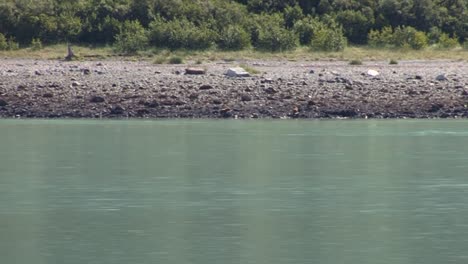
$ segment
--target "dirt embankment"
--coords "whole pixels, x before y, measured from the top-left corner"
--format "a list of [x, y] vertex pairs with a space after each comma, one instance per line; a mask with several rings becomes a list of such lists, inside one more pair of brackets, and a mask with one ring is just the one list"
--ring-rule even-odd
[[[321, 62], [249, 61], [245, 63], [261, 72], [251, 77], [239, 78], [225, 76], [226, 71], [237, 63], [214, 62], [200, 66], [208, 71], [203, 75], [184, 75], [187, 65], [155, 65], [148, 62], [131, 62], [115, 61], [63, 62], [59, 61], [4, 59], [0, 61], [0, 117], [45, 118], [252, 118], [397, 118], [468, 117], [468, 63], [459, 61], [411, 61], [401, 62], [397, 65], [390, 65], [386, 62], [366, 62], [362, 65], [352, 66], [345, 62]], [[379, 73], [376, 77], [369, 74], [370, 69]]]

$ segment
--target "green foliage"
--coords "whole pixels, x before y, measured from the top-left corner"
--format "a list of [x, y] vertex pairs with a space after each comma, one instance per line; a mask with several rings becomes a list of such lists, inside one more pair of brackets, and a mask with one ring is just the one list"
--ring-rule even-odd
[[312, 18], [313, 17], [307, 17], [303, 19], [296, 22], [293, 28], [294, 32], [298, 35], [300, 44], [303, 45], [308, 45], [310, 44], [315, 32], [322, 26], [323, 26], [322, 23], [317, 20]]
[[428, 46], [429, 40], [426, 34], [411, 27], [398, 27], [393, 30], [389, 27], [384, 27], [381, 31], [371, 30], [368, 36], [368, 42], [370, 46], [377, 47], [386, 47], [407, 48], [411, 48], [417, 50], [426, 48]]
[[150, 43], [156, 47], [173, 49], [186, 49], [201, 50], [210, 48], [214, 43], [216, 35], [214, 31], [210, 29], [205, 25], [196, 26], [195, 24], [185, 19], [166, 21], [160, 18], [150, 23]]
[[338, 12], [336, 19], [339, 24], [344, 25], [344, 34], [348, 40], [354, 43], [361, 44], [366, 43], [367, 38], [367, 34], [374, 21], [373, 17], [368, 17], [364, 15], [361, 11], [348, 10]]
[[304, 16], [303, 12], [299, 5], [295, 5], [294, 7], [288, 6], [285, 8], [283, 14], [284, 14], [285, 26], [288, 28], [292, 28], [297, 21], [301, 20]]
[[46, 44], [50, 44], [70, 41], [93, 45], [114, 44], [118, 39], [122, 42], [122, 29], [127, 21], [137, 21], [148, 33], [153, 46], [174, 49], [208, 49], [216, 43], [222, 49], [242, 49], [253, 45], [258, 49], [274, 51], [292, 49], [299, 43], [303, 45], [309, 45], [314, 37], [315, 45], [324, 46], [323, 39], [330, 38], [330, 31], [336, 35], [333, 39], [340, 39], [338, 27], [350, 43], [359, 44], [369, 44], [376, 47], [406, 47], [420, 50], [429, 44], [444, 48], [454, 47], [456, 38], [458, 43], [468, 39], [468, 0], [380, 0], [376, 1], [364, 0], [114, 0], [2, 0], [0, 4], [0, 31], [5, 36], [12, 37], [24, 46], [29, 45], [33, 39], [39, 39]]
[[41, 40], [37, 38], [33, 38], [31, 42], [31, 46], [30, 44], [31, 50], [35, 51], [43, 49], [42, 48], [42, 44]]
[[389, 62], [390, 65], [397, 65], [398, 63], [398, 61], [394, 59], [391, 59]]
[[381, 30], [371, 30], [368, 35], [368, 44], [372, 47], [387, 47], [393, 44], [393, 32], [392, 28], [387, 26], [388, 27], [385, 27]]
[[134, 54], [138, 51], [145, 49], [148, 45], [148, 38], [145, 30], [142, 26], [139, 21], [125, 21], [121, 28], [120, 33], [116, 37], [115, 47], [116, 51], [121, 52], [127, 54]]
[[399, 27], [395, 28], [393, 35], [393, 44], [397, 47], [411, 47], [412, 49], [419, 50], [424, 48], [428, 46], [428, 39], [425, 33], [418, 31], [412, 27]]
[[313, 50], [326, 51], [342, 51], [347, 45], [347, 41], [343, 34], [342, 27], [332, 26], [334, 27], [322, 27], [318, 29], [315, 33], [313, 37], [310, 45]]
[[439, 38], [438, 42], [437, 43], [437, 47], [441, 49], [451, 49], [456, 47], [459, 46], [459, 43], [457, 38], [455, 37], [451, 37], [447, 34], [446, 33], [442, 33]]
[[19, 43], [17, 43], [13, 37], [10, 37], [7, 42], [8, 50], [18, 50], [19, 48]]
[[443, 32], [438, 28], [436, 27], [432, 27], [429, 31], [427, 35], [429, 40], [429, 44], [433, 45], [438, 43], [441, 36]]
[[183, 64], [184, 62], [183, 58], [178, 56], [174, 56], [170, 58], [169, 61], [170, 64]]
[[298, 38], [296, 34], [292, 31], [288, 30], [284, 27], [284, 21], [283, 17], [278, 14], [268, 15], [263, 14], [263, 15], [256, 16], [256, 22], [251, 29], [253, 42], [256, 49], [261, 50], [274, 52], [292, 50], [297, 46]]
[[227, 26], [227, 28], [221, 32], [218, 42], [218, 47], [224, 50], [240, 50], [245, 48], [249, 46], [251, 42], [250, 37], [246, 30], [241, 27], [237, 25]]
[[351, 60], [349, 63], [349, 65], [362, 65], [363, 64], [361, 60]]
[[8, 49], [8, 45], [6, 37], [1, 33], [0, 34], [0, 51], [2, 50], [6, 50]]

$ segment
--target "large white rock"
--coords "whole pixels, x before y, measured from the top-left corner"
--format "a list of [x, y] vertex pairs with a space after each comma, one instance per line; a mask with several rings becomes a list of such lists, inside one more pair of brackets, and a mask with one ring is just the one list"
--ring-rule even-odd
[[232, 68], [228, 69], [226, 75], [230, 77], [249, 77], [250, 75], [246, 70], [240, 67], [235, 67], [237, 68]]
[[373, 77], [375, 77], [381, 74], [378, 72], [378, 71], [370, 69], [370, 70], [367, 71], [367, 75]]

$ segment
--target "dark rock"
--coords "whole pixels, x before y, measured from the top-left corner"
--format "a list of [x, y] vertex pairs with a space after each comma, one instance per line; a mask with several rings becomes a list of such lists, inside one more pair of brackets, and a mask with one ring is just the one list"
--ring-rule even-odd
[[262, 85], [263, 84], [268, 83], [273, 83], [273, 79], [272, 79], [266, 78], [268, 79], [261, 80]]
[[199, 95], [197, 93], [193, 93], [189, 95], [189, 99], [191, 100], [195, 100], [198, 99]]
[[310, 74], [314, 74], [316, 72], [314, 70], [310, 70], [309, 73]]
[[466, 90], [465, 89], [462, 93], [463, 96], [468, 96], [468, 91]]
[[248, 101], [252, 101], [252, 97], [250, 95], [246, 94], [242, 94], [241, 97], [241, 101], [248, 102]]
[[188, 75], [202, 75], [206, 73], [206, 70], [201, 68], [189, 68], [185, 69], [185, 74]]
[[3, 107], [8, 105], [8, 104], [4, 99], [0, 99], [0, 107]]
[[44, 74], [38, 70], [37, 70], [34, 72], [36, 73], [34, 74], [40, 76]]
[[110, 114], [115, 115], [120, 115], [124, 114], [125, 110], [125, 109], [118, 105], [114, 107], [113, 107], [110, 112]]
[[248, 87], [243, 90], [246, 92], [252, 92], [253, 90], [249, 87]]
[[199, 87], [199, 90], [206, 90], [213, 89], [213, 86], [209, 85], [203, 85]]
[[44, 93], [43, 96], [45, 98], [52, 98], [54, 95], [51, 93]]
[[267, 94], [275, 94], [279, 92], [275, 89], [271, 87], [268, 88], [264, 90]]
[[232, 115], [232, 110], [229, 108], [223, 108], [225, 109], [221, 109], [220, 112], [221, 116], [225, 118], [229, 118], [232, 117], [233, 113]]
[[149, 108], [155, 108], [159, 106], [158, 102], [157, 102], [154, 100], [150, 102], [145, 102], [144, 105]]
[[415, 78], [417, 80], [422, 80], [423, 78], [424, 77], [420, 75], [416, 75]]
[[93, 103], [101, 103], [105, 102], [105, 99], [103, 97], [99, 96], [93, 96], [92, 98], [91, 96], [90, 102]]
[[213, 99], [212, 103], [213, 101], [213, 104], [219, 105], [222, 104], [222, 100], [218, 99]]
[[433, 104], [429, 110], [429, 112], [433, 113], [436, 112], [440, 111], [443, 107], [443, 104]]
[[90, 69], [84, 68], [86, 69], [82, 69], [82, 73], [85, 75], [90, 75], [91, 73]]
[[448, 80], [446, 75], [445, 74], [441, 74], [437, 76], [436, 79], [438, 81], [447, 81]]

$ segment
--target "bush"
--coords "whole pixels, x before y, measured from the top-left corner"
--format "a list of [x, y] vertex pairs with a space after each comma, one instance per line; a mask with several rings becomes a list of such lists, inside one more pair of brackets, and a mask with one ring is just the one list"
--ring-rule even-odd
[[19, 49], [19, 45], [15, 40], [13, 37], [10, 37], [7, 42], [7, 47], [8, 45], [7, 49], [10, 50], [17, 50]]
[[196, 26], [191, 22], [186, 19], [180, 19], [169, 21], [165, 21], [159, 18], [150, 23], [150, 43], [157, 47], [173, 49], [186, 49], [201, 50], [210, 48], [213, 45], [216, 35], [214, 31], [210, 29], [205, 25]]
[[182, 64], [184, 62], [183, 59], [183, 58], [176, 56], [174, 56], [170, 58], [169, 61], [170, 64]]
[[442, 32], [439, 28], [435, 27], [432, 27], [429, 31], [427, 35], [429, 40], [429, 42], [431, 45], [436, 44], [438, 43], [440, 38], [442, 34]]
[[362, 65], [363, 64], [361, 60], [351, 60], [349, 63], [349, 65]]
[[34, 38], [33, 38], [31, 42], [31, 50], [36, 51], [42, 49], [42, 43], [40, 39]]
[[459, 44], [458, 40], [455, 36], [451, 38], [448, 34], [444, 33], [442, 33], [439, 38], [437, 45], [438, 48], [443, 49], [451, 49], [456, 47], [460, 45]]
[[293, 32], [281, 27], [272, 26], [265, 28], [260, 32], [258, 41], [257, 48], [261, 50], [271, 51], [273, 52], [290, 50], [294, 49], [297, 45], [297, 37]]
[[408, 26], [409, 27], [398, 27], [393, 30], [389, 27], [385, 27], [380, 31], [375, 30], [371, 30], [368, 36], [368, 42], [370, 46], [375, 47], [396, 47], [400, 48], [408, 47], [417, 50], [422, 49], [428, 46], [429, 40], [425, 33]]
[[224, 50], [240, 50], [245, 48], [249, 46], [250, 44], [250, 36], [244, 29], [239, 26], [230, 26], [224, 30], [220, 35], [218, 42], [219, 49], [220, 48]]
[[6, 50], [8, 49], [8, 45], [6, 37], [1, 33], [0, 34], [0, 50]]
[[420, 31], [418, 31], [412, 27], [408, 26], [406, 27], [399, 27], [395, 28], [395, 30], [393, 34], [393, 44], [397, 47], [404, 47], [408, 46], [412, 48], [412, 49], [419, 50], [424, 48], [428, 46], [428, 39], [425, 33]]
[[313, 37], [310, 45], [313, 50], [328, 51], [343, 51], [347, 44], [347, 41], [343, 34], [341, 27], [336, 27], [332, 28], [326, 27], [322, 27], [317, 31]]
[[383, 30], [371, 30], [368, 35], [368, 44], [372, 47], [387, 47], [392, 45], [393, 43], [393, 31], [391, 27], [385, 27], [381, 29]]
[[261, 15], [257, 15], [252, 18], [254, 22], [250, 28], [252, 41], [256, 49], [260, 50], [276, 52], [279, 51], [293, 50], [297, 45], [298, 39], [296, 34], [292, 31], [288, 30], [284, 27], [284, 18], [279, 14], [267, 15], [263, 14]]
[[391, 59], [389, 62], [390, 65], [397, 65], [398, 63], [398, 61], [394, 59]]
[[294, 32], [298, 35], [299, 41], [301, 45], [309, 45], [315, 32], [322, 24], [321, 22], [310, 17], [308, 17], [296, 22], [293, 28]]
[[142, 26], [139, 21], [125, 21], [120, 30], [120, 33], [114, 38], [116, 39], [115, 46], [116, 51], [125, 53], [126, 54], [133, 54], [141, 50], [145, 49], [148, 45], [148, 40], [145, 29]]

